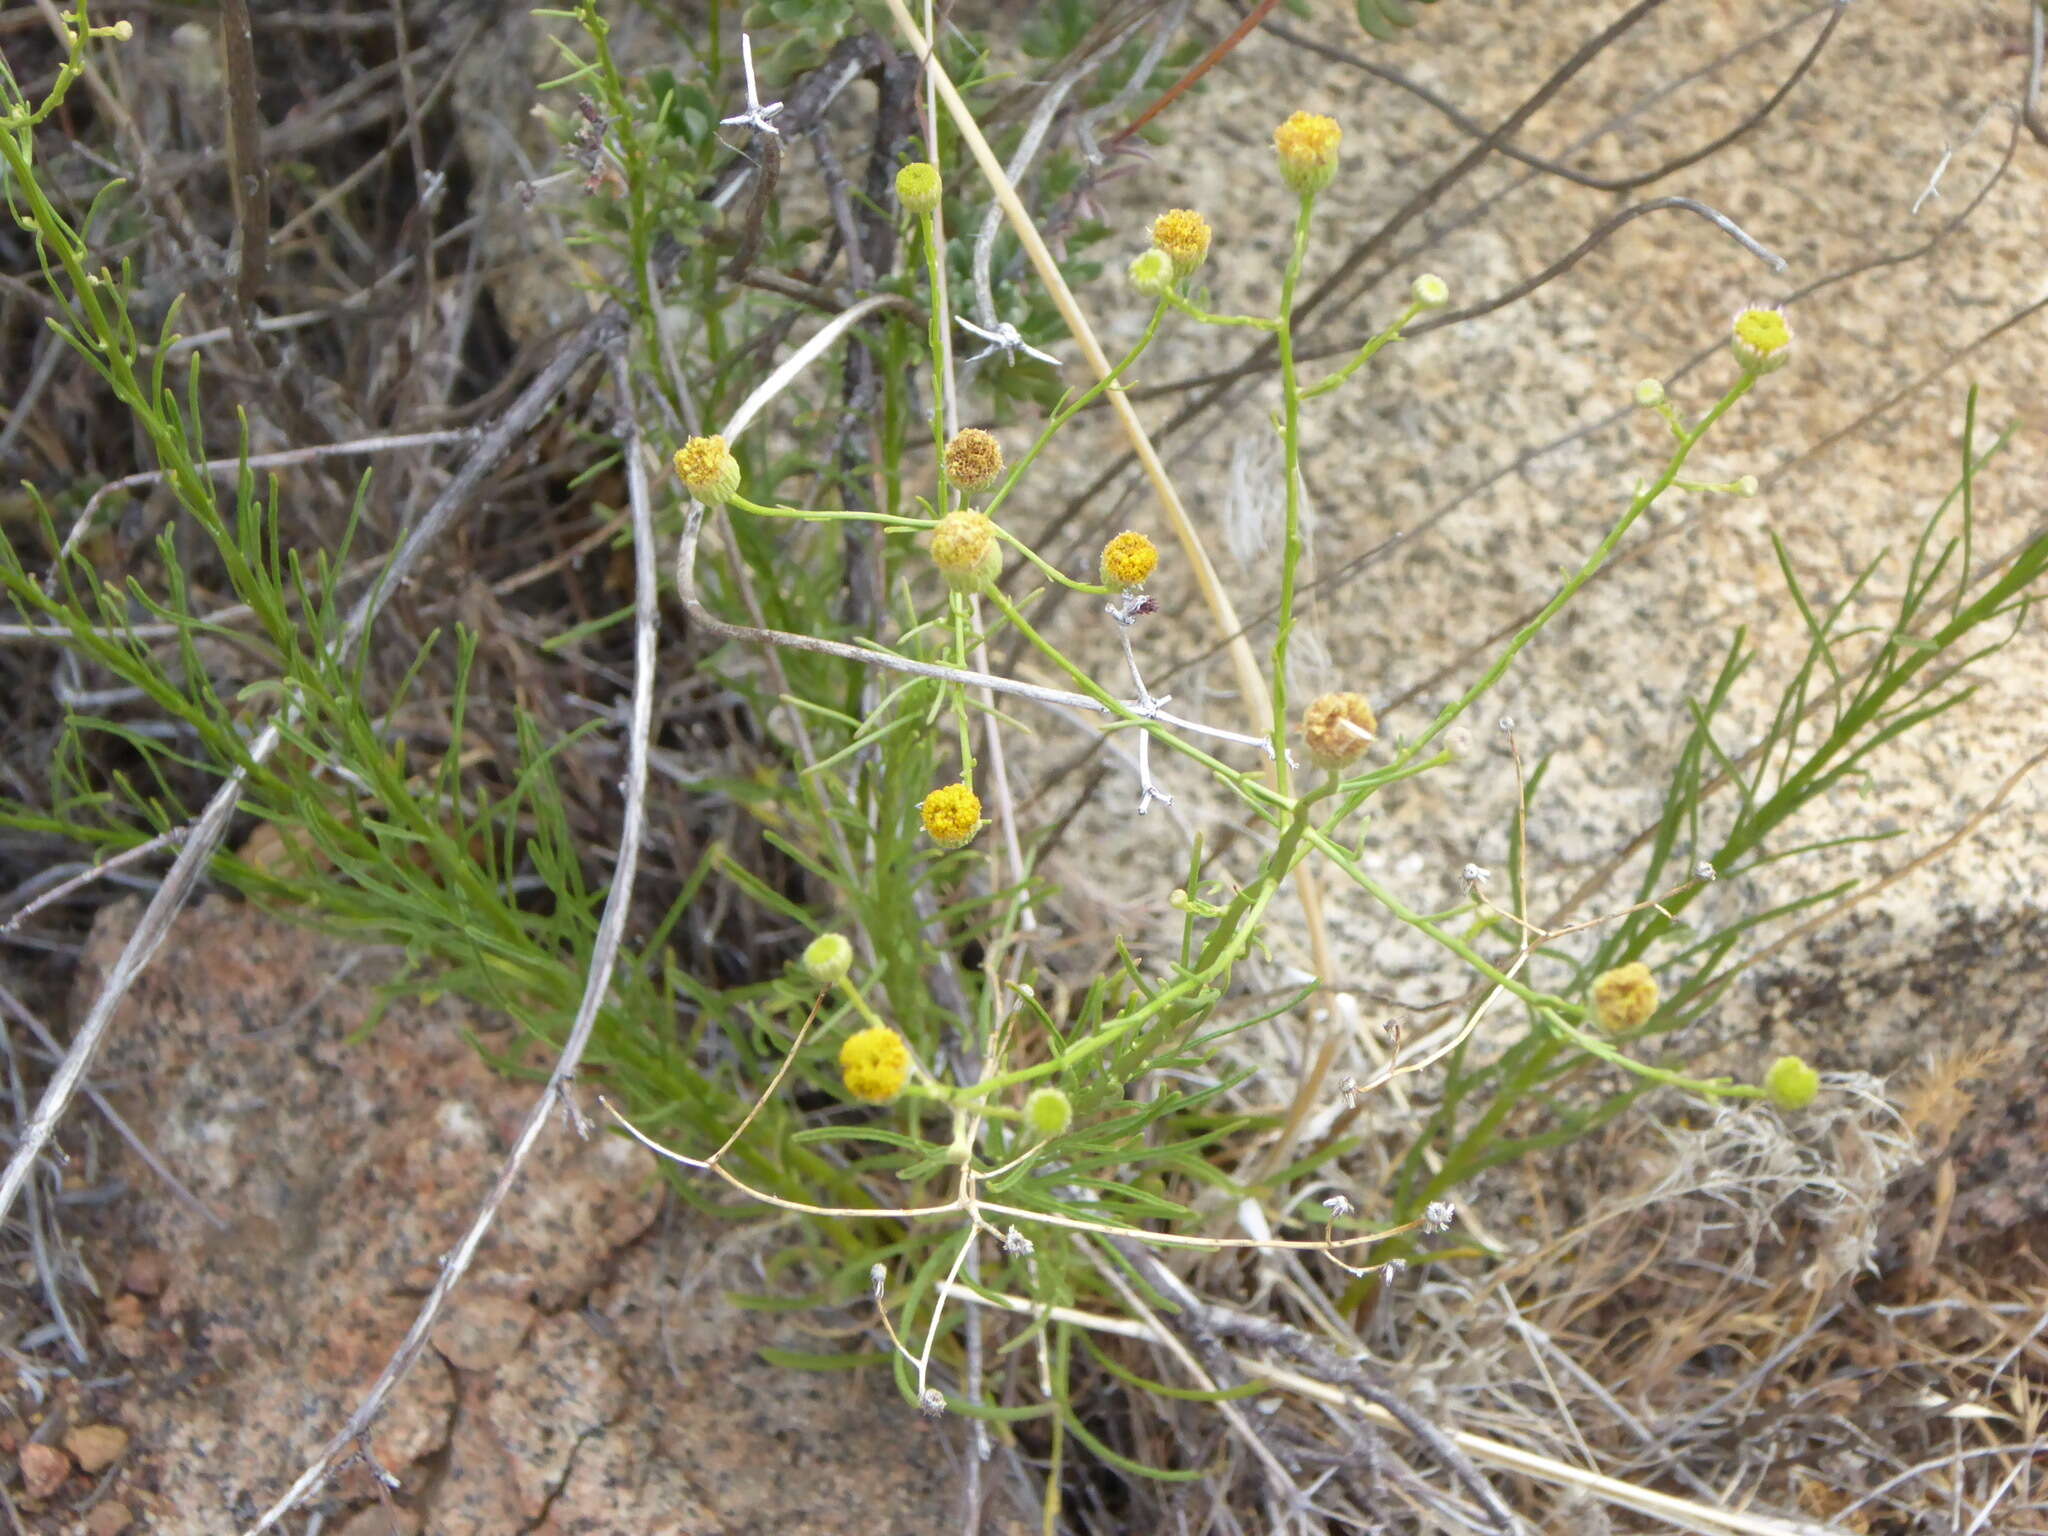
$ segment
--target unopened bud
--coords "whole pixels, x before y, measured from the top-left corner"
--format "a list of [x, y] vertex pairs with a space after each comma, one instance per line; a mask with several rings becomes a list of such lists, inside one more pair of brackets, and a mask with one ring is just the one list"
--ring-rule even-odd
[[836, 933], [829, 933], [816, 938], [804, 951], [801, 963], [813, 981], [821, 987], [831, 987], [844, 980], [850, 972], [853, 959], [853, 947], [845, 937]]

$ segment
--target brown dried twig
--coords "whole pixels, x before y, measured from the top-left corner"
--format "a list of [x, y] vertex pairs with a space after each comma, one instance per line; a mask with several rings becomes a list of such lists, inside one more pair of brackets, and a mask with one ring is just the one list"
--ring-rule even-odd
[[236, 303], [245, 316], [255, 309], [266, 273], [270, 227], [270, 204], [267, 171], [262, 152], [262, 124], [258, 100], [258, 78], [248, 0], [221, 0], [220, 37], [226, 88], [226, 143], [232, 195], [241, 239], [235, 293]]

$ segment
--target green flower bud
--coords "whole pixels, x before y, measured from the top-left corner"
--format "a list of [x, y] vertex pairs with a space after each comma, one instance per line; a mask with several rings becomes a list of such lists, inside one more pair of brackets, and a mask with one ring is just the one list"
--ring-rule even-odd
[[1175, 281], [1174, 263], [1167, 253], [1155, 247], [1143, 252], [1130, 263], [1127, 274], [1132, 287], [1143, 296], [1156, 298], [1162, 296], [1173, 289]]
[[1042, 1139], [1049, 1139], [1063, 1133], [1071, 1123], [1073, 1112], [1071, 1101], [1060, 1089], [1047, 1087], [1036, 1090], [1027, 1098], [1024, 1110], [1026, 1123]]
[[897, 197], [902, 206], [913, 215], [925, 216], [937, 211], [942, 193], [942, 181], [937, 168], [925, 162], [915, 162], [900, 168], [896, 180]]
[[829, 933], [816, 938], [805, 950], [802, 959], [803, 967], [812, 980], [821, 987], [831, 987], [844, 980], [850, 972], [853, 959], [853, 948], [845, 937], [836, 933]]
[[1790, 1111], [1804, 1109], [1814, 1101], [1818, 1094], [1820, 1084], [1818, 1072], [1795, 1054], [1777, 1058], [1765, 1074], [1763, 1086], [1770, 1101], [1780, 1109]]
[[1411, 285], [1411, 295], [1415, 303], [1428, 310], [1440, 309], [1448, 305], [1450, 298], [1448, 287], [1444, 280], [1435, 274], [1425, 273], [1415, 278]]

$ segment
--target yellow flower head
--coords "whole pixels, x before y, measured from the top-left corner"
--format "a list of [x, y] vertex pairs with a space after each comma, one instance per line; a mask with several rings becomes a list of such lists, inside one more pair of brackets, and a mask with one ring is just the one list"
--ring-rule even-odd
[[937, 168], [925, 162], [913, 162], [902, 167], [897, 174], [896, 189], [899, 202], [910, 213], [920, 216], [932, 214], [938, 207], [942, 192], [942, 181]]
[[691, 437], [673, 456], [673, 465], [678, 475], [695, 498], [707, 506], [720, 506], [730, 501], [740, 487], [740, 471], [738, 463], [721, 436]]
[[1632, 962], [1603, 973], [1595, 979], [1591, 993], [1595, 1018], [1601, 1028], [1611, 1033], [1631, 1033], [1646, 1023], [1655, 1012], [1659, 1001], [1659, 989], [1651, 970], [1642, 962]]
[[1154, 222], [1151, 229], [1153, 245], [1171, 260], [1177, 278], [1184, 279], [1197, 270], [1205, 260], [1211, 243], [1211, 228], [1201, 213], [1184, 209], [1174, 209], [1161, 214]]
[[964, 847], [974, 836], [980, 827], [982, 806], [976, 793], [963, 782], [933, 790], [922, 802], [921, 817], [925, 832], [941, 847], [949, 850]]
[[1128, 588], [1142, 585], [1156, 569], [1159, 557], [1156, 545], [1143, 533], [1127, 530], [1113, 537], [1103, 549], [1100, 559], [1100, 576], [1103, 584]]
[[909, 1076], [910, 1054], [904, 1039], [888, 1026], [876, 1025], [850, 1035], [841, 1048], [839, 1060], [845, 1087], [853, 1097], [870, 1104], [884, 1104], [895, 1098], [902, 1090]]
[[1820, 1083], [1818, 1073], [1799, 1056], [1789, 1055], [1778, 1058], [1767, 1071], [1763, 1083], [1767, 1096], [1774, 1105], [1785, 1110], [1803, 1109], [1812, 1103], [1818, 1094]]
[[954, 436], [944, 450], [944, 468], [947, 478], [962, 490], [973, 492], [989, 489], [1003, 473], [1004, 461], [999, 442], [991, 433], [979, 428], [966, 428]]
[[1789, 361], [1792, 333], [1782, 311], [1774, 308], [1749, 308], [1737, 315], [1732, 325], [1731, 346], [1738, 363], [1747, 373], [1760, 374], [1774, 371]]
[[931, 551], [934, 562], [952, 591], [969, 592], [984, 590], [1001, 574], [1003, 556], [993, 522], [984, 514], [972, 511], [956, 511], [940, 519], [932, 534]]
[[1290, 188], [1303, 195], [1320, 191], [1329, 185], [1337, 169], [1341, 129], [1333, 118], [1297, 111], [1275, 130], [1275, 143], [1283, 179]]
[[933, 532], [931, 548], [934, 561], [943, 572], [971, 570], [979, 564], [995, 541], [995, 525], [985, 514], [972, 511], [959, 511], [947, 515], [939, 521]]
[[1376, 734], [1376, 719], [1366, 698], [1358, 693], [1340, 692], [1322, 695], [1311, 702], [1304, 715], [1303, 733], [1311, 761], [1318, 767], [1338, 772], [1367, 753]]

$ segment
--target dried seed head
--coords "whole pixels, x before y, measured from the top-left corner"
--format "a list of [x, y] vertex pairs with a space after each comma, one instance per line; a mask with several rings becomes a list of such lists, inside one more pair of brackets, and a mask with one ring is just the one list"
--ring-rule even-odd
[[1746, 373], [1759, 375], [1775, 371], [1789, 361], [1793, 335], [1782, 311], [1776, 308], [1748, 308], [1734, 318], [1731, 334], [1731, 346], [1737, 362]]
[[922, 1414], [928, 1418], [935, 1419], [944, 1415], [947, 1405], [943, 1394], [938, 1389], [927, 1387], [920, 1395], [919, 1407]]
[[1320, 768], [1337, 772], [1362, 757], [1370, 747], [1376, 735], [1376, 720], [1366, 698], [1359, 693], [1342, 692], [1322, 695], [1309, 704], [1304, 716], [1303, 733], [1311, 761]]
[[1131, 261], [1126, 274], [1133, 288], [1144, 297], [1160, 298], [1172, 289], [1176, 280], [1173, 262], [1166, 253], [1156, 248], [1149, 248]]
[[877, 1301], [881, 1300], [885, 1292], [887, 1271], [884, 1263], [876, 1262], [871, 1265], [869, 1275], [872, 1295]]
[[1433, 1234], [1448, 1231], [1456, 1217], [1456, 1206], [1448, 1201], [1434, 1201], [1429, 1204], [1425, 1211], [1423, 1221], [1424, 1231]]
[[1714, 882], [1717, 878], [1717, 872], [1714, 865], [1709, 861], [1701, 860], [1694, 866], [1693, 875], [1696, 880], [1703, 882]]
[[974, 836], [980, 827], [982, 806], [976, 793], [962, 782], [933, 790], [921, 804], [921, 820], [926, 833], [942, 848], [955, 849], [965, 846]]
[[1319, 192], [1331, 182], [1337, 169], [1341, 129], [1330, 117], [1296, 111], [1275, 132], [1275, 144], [1283, 179], [1290, 188], [1303, 195]]
[[853, 959], [853, 948], [845, 936], [830, 932], [815, 939], [804, 951], [802, 963], [810, 978], [820, 987], [831, 987], [844, 980], [850, 972]]
[[1780, 1109], [1790, 1111], [1804, 1109], [1817, 1098], [1820, 1084], [1818, 1073], [1800, 1057], [1788, 1054], [1777, 1059], [1766, 1072], [1763, 1085], [1771, 1102]]
[[707, 507], [723, 506], [737, 493], [741, 482], [740, 468], [722, 436], [692, 437], [673, 456], [673, 467], [693, 496]]
[[1193, 274], [1205, 261], [1211, 242], [1211, 229], [1205, 218], [1194, 210], [1174, 209], [1161, 214], [1151, 226], [1151, 235], [1154, 247], [1170, 259], [1176, 279], [1184, 279]]
[[1595, 979], [1592, 989], [1592, 1000], [1595, 1019], [1601, 1028], [1611, 1033], [1626, 1033], [1641, 1028], [1655, 1013], [1659, 1000], [1659, 987], [1649, 967], [1641, 962], [1632, 962], [1603, 973]]
[[1034, 1244], [1020, 1232], [1013, 1223], [1008, 1227], [1003, 1236], [1002, 1245], [1005, 1254], [1012, 1257], [1030, 1257], [1035, 1251]]
[[1468, 891], [1475, 892], [1486, 884], [1491, 878], [1490, 871], [1474, 863], [1466, 863], [1460, 873], [1460, 881]]
[[899, 202], [912, 215], [925, 216], [935, 212], [941, 199], [942, 183], [938, 170], [926, 162], [914, 162], [901, 167], [896, 178], [896, 189]]
[[1025, 1121], [1040, 1138], [1048, 1139], [1064, 1132], [1072, 1122], [1073, 1108], [1069, 1097], [1058, 1088], [1047, 1087], [1036, 1090], [1028, 1096], [1024, 1108]]
[[1331, 1218], [1341, 1219], [1355, 1214], [1355, 1207], [1348, 1197], [1340, 1193], [1328, 1196], [1324, 1202]]
[[1141, 586], [1156, 570], [1159, 557], [1156, 545], [1143, 533], [1127, 530], [1114, 536], [1103, 549], [1099, 564], [1103, 584], [1128, 588]]
[[909, 1076], [910, 1057], [907, 1045], [897, 1032], [883, 1025], [875, 1025], [860, 1031], [848, 1038], [841, 1048], [839, 1059], [844, 1085], [853, 1097], [869, 1104], [884, 1104], [894, 1099], [902, 1090]]
[[944, 450], [944, 468], [947, 478], [963, 491], [976, 492], [991, 488], [1002, 474], [1005, 465], [999, 441], [985, 429], [969, 427], [957, 433]]

